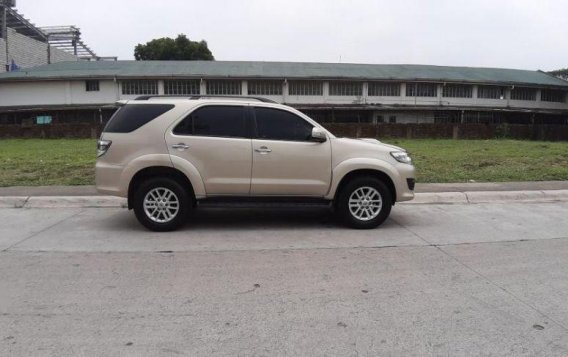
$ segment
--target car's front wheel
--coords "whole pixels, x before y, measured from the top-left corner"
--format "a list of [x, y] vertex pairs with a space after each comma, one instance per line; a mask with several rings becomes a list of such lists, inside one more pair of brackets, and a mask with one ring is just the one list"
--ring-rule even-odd
[[377, 227], [384, 222], [390, 213], [393, 198], [387, 186], [380, 180], [371, 176], [360, 176], [352, 179], [342, 188], [338, 195], [336, 205], [336, 211], [340, 219], [347, 225], [353, 228], [360, 229], [368, 229]]
[[171, 231], [176, 229], [186, 222], [191, 202], [186, 189], [176, 181], [168, 178], [151, 178], [141, 183], [134, 194], [133, 207], [136, 216], [139, 222], [147, 228], [153, 231]]

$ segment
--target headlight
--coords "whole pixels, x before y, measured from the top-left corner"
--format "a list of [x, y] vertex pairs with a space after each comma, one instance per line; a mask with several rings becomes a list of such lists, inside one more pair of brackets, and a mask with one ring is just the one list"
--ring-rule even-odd
[[390, 152], [390, 154], [393, 158], [399, 162], [407, 164], [412, 164], [412, 162], [411, 158], [408, 154], [407, 152], [401, 151], [392, 151], [394, 152]]
[[99, 157], [105, 154], [111, 145], [112, 142], [109, 140], [98, 140], [97, 145], [97, 157]]

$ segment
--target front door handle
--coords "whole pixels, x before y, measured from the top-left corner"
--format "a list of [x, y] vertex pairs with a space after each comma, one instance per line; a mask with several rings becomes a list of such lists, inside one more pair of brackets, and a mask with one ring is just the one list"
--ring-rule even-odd
[[259, 148], [255, 149], [255, 151], [261, 154], [266, 154], [271, 152], [272, 150], [266, 147], [267, 146], [262, 146]]
[[185, 150], [189, 148], [189, 146], [183, 143], [177, 143], [179, 144], [175, 144], [171, 146], [173, 148], [181, 151]]

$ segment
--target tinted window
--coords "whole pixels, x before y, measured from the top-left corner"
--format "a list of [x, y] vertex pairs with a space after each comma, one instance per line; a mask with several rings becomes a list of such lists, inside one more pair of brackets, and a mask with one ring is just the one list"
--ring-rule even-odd
[[258, 138], [276, 140], [299, 141], [308, 141], [311, 136], [313, 126], [302, 118], [292, 113], [286, 111], [268, 108], [255, 108], [256, 123], [257, 123]]
[[130, 132], [135, 130], [175, 107], [174, 105], [166, 104], [128, 104], [121, 107], [116, 111], [107, 124], [103, 132], [125, 133]]
[[237, 106], [206, 106], [196, 110], [189, 115], [179, 124], [174, 129], [174, 134], [181, 135], [210, 136], [225, 137], [247, 137], [246, 125], [243, 107]]

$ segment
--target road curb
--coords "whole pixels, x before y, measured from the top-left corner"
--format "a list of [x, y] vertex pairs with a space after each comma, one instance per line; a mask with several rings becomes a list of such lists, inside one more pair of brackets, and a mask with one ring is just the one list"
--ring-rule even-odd
[[416, 193], [414, 200], [405, 202], [402, 204], [469, 204], [492, 203], [524, 202], [528, 203], [563, 202], [568, 201], [568, 190], [535, 190], [533, 191], [525, 190], [523, 191], [482, 191], [460, 192], [421, 193]]
[[[552, 190], [536, 191], [484, 191], [462, 192], [417, 193], [413, 201], [401, 202], [401, 204], [470, 204], [493, 203], [523, 202], [530, 203], [561, 202], [568, 202], [568, 190]], [[0, 208], [123, 208], [127, 207], [127, 202], [125, 198], [110, 196], [0, 196]]]

